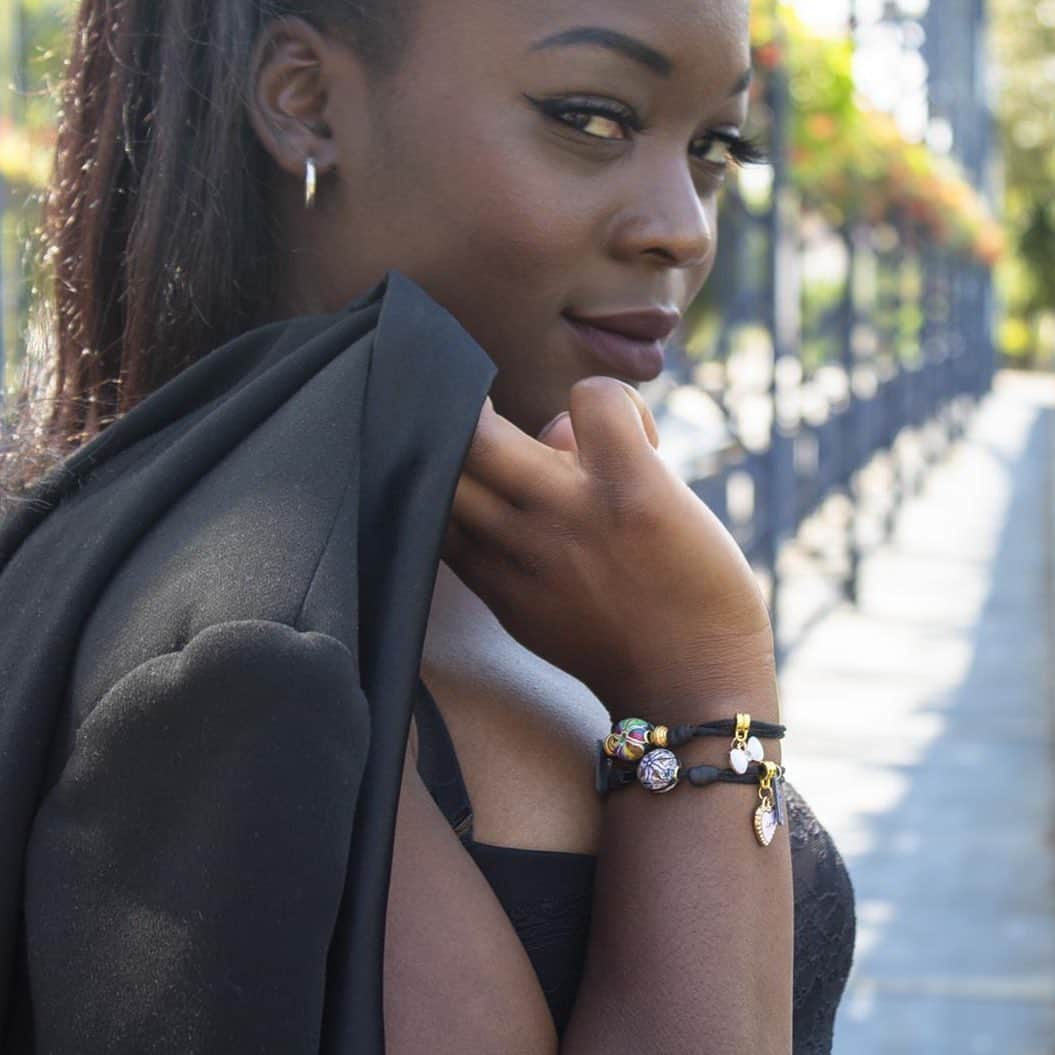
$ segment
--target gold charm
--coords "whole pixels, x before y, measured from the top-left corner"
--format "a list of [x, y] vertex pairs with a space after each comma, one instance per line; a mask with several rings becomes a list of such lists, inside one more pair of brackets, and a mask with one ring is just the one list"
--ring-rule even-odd
[[758, 794], [761, 801], [754, 813], [754, 831], [759, 844], [764, 847], [768, 847], [774, 839], [779, 821], [775, 806], [773, 787], [773, 780], [779, 778], [782, 769], [773, 762], [763, 762], [763, 775], [760, 780]]
[[754, 831], [759, 844], [764, 847], [768, 847], [773, 841], [777, 828], [777, 823], [775, 811], [768, 799], [755, 809], [754, 818]]
[[729, 753], [730, 763], [735, 772], [742, 775], [746, 772], [751, 762], [761, 762], [764, 758], [764, 749], [757, 737], [750, 736], [751, 720], [750, 715], [746, 713], [736, 713], [736, 729]]

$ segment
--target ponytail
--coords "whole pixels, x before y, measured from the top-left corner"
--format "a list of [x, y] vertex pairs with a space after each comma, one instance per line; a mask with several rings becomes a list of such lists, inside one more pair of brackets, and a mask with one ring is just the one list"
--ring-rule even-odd
[[259, 14], [254, 4], [198, 0], [82, 0], [62, 103], [54, 185], [44, 217], [55, 283], [57, 423], [70, 444], [87, 438], [208, 349], [250, 325], [254, 306], [265, 302], [268, 288], [268, 243], [260, 188], [251, 173], [261, 168], [244, 116], [243, 93]]
[[45, 215], [48, 261], [54, 280], [55, 349], [53, 437], [66, 447], [82, 442], [209, 350], [257, 324], [273, 298], [275, 234], [269, 223], [264, 191], [269, 161], [247, 121], [246, 97], [253, 44], [262, 26], [273, 18], [294, 15], [345, 33], [367, 63], [379, 70], [391, 67], [405, 37], [406, 18], [397, 0], [82, 0], [61, 105], [55, 176]]

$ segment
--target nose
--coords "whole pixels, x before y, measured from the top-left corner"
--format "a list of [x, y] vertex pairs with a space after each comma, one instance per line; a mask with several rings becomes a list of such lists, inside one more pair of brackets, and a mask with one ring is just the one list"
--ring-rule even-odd
[[617, 216], [611, 230], [611, 249], [616, 256], [627, 262], [649, 260], [660, 266], [688, 269], [705, 267], [712, 261], [715, 249], [716, 206], [714, 196], [702, 198], [687, 165], [683, 161], [660, 172], [653, 169], [639, 180], [631, 198]]

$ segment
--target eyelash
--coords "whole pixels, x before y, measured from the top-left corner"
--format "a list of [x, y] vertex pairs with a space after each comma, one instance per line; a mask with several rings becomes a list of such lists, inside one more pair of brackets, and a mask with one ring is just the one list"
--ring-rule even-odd
[[[541, 99], [525, 96], [547, 118], [554, 120], [602, 142], [615, 142], [624, 141], [589, 132], [569, 118], [574, 116], [601, 117], [618, 124], [623, 132], [641, 132], [644, 126], [633, 109], [614, 100], [584, 97]], [[694, 145], [703, 144], [703, 155], [717, 143], [724, 144], [728, 149], [725, 162], [707, 162], [705, 157], [695, 154], [696, 159], [724, 171], [730, 167], [737, 168], [746, 165], [766, 162], [765, 151], [757, 140], [743, 137], [735, 133], [715, 131], [694, 141]]]

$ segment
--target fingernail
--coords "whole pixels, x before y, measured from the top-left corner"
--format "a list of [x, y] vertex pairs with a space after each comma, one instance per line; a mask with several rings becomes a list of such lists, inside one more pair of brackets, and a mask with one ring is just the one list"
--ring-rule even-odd
[[544, 426], [537, 436], [537, 440], [543, 440], [554, 427], [559, 422], [561, 418], [568, 416], [569, 411], [563, 411], [556, 416], [548, 423]]

